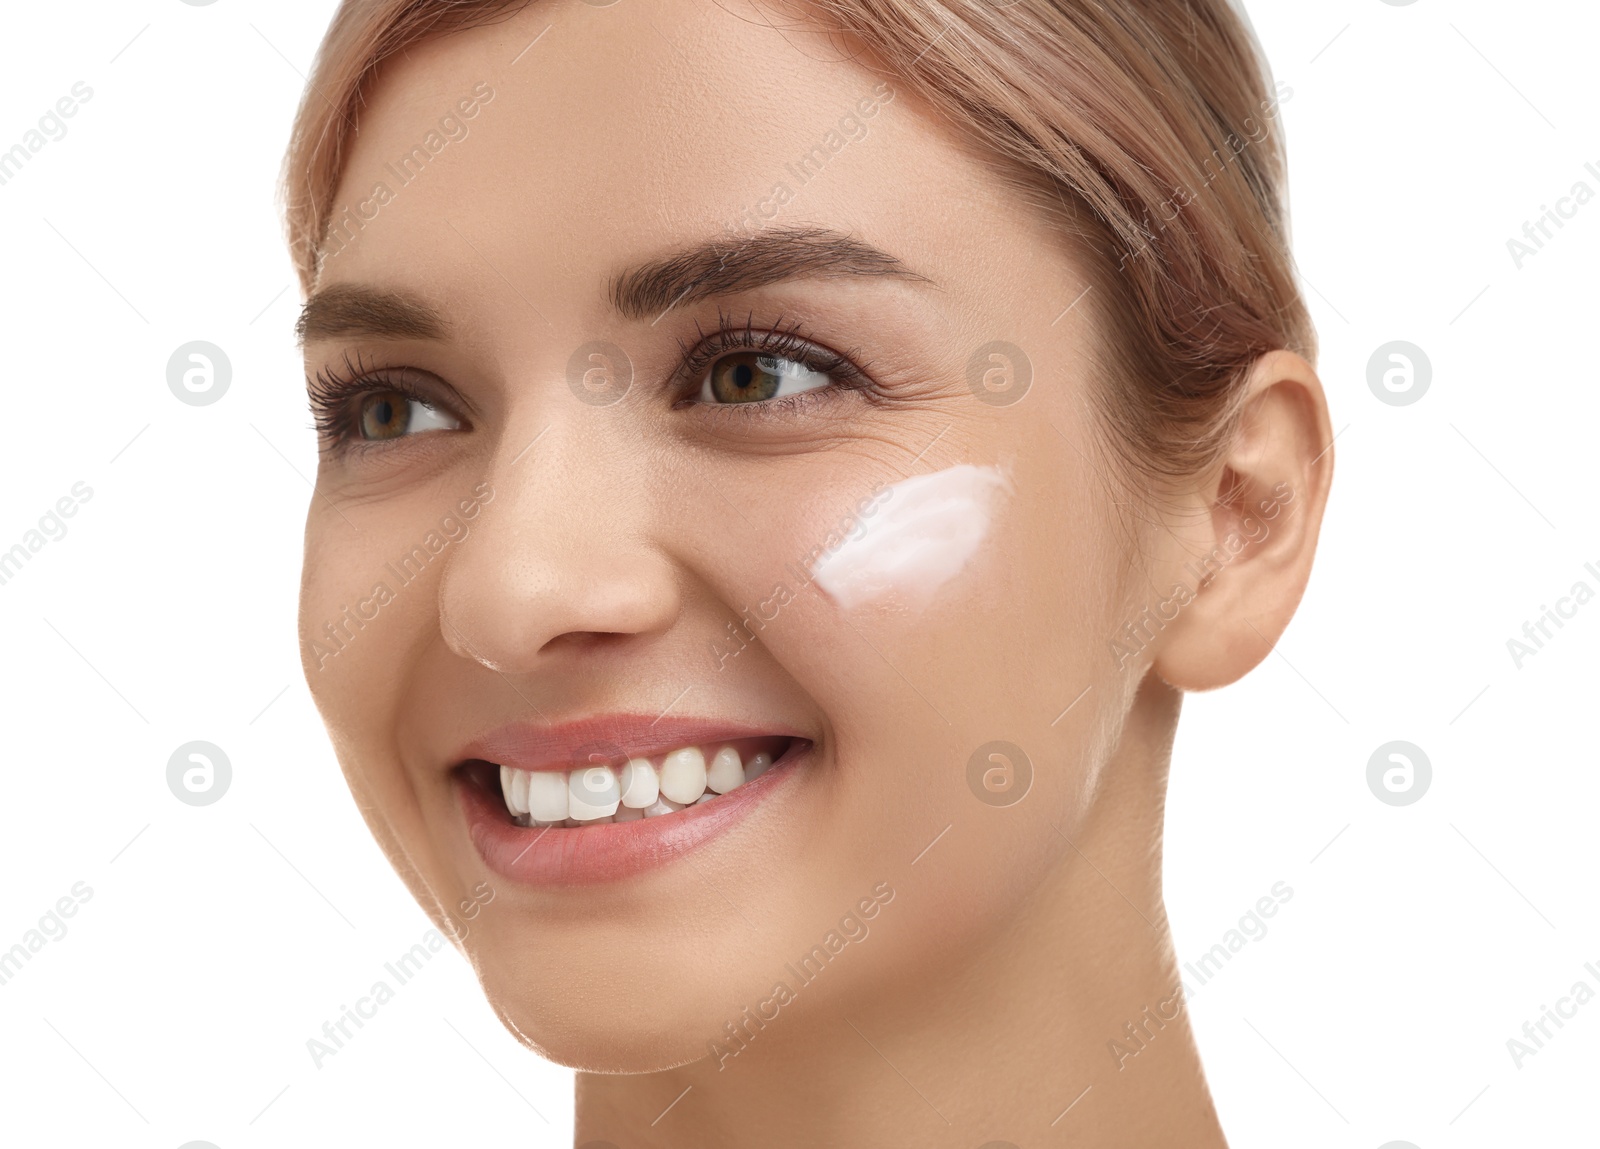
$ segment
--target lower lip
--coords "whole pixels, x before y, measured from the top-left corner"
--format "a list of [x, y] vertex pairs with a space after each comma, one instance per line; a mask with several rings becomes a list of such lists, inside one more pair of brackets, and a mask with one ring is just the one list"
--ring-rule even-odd
[[812, 743], [796, 740], [779, 761], [757, 778], [717, 797], [714, 801], [658, 817], [581, 827], [523, 827], [511, 821], [502, 799], [458, 773], [455, 783], [472, 842], [490, 869], [511, 881], [541, 887], [581, 886], [624, 879], [662, 866], [710, 841], [743, 820], [755, 807], [778, 793], [810, 751]]

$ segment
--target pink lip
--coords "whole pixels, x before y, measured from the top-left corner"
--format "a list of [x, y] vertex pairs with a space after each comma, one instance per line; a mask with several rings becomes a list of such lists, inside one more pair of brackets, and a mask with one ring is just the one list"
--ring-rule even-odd
[[498, 793], [477, 782], [469, 773], [458, 771], [454, 782], [472, 843], [490, 869], [511, 881], [542, 887], [573, 887], [620, 880], [664, 865], [730, 829], [789, 783], [813, 745], [804, 736], [770, 728], [762, 729], [702, 719], [651, 719], [635, 716], [611, 716], [550, 727], [521, 724], [504, 727], [469, 744], [454, 764], [476, 759], [526, 770], [567, 770], [590, 762], [583, 756], [599, 745], [599, 762], [609, 761], [618, 751], [629, 756], [651, 756], [682, 747], [774, 735], [792, 738], [789, 747], [763, 775], [709, 802], [663, 817], [582, 827], [522, 827], [511, 820]]

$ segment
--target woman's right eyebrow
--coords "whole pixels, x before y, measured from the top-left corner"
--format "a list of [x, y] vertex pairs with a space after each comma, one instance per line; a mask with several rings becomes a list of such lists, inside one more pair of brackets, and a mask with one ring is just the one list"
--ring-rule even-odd
[[434, 308], [400, 292], [354, 284], [338, 284], [313, 293], [303, 307], [295, 327], [297, 339], [302, 346], [311, 342], [354, 334], [402, 339], [443, 340], [449, 335], [449, 324]]

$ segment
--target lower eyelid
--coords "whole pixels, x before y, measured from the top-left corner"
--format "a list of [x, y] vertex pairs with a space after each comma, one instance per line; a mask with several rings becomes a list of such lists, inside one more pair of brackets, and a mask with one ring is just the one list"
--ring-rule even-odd
[[701, 418], [751, 420], [780, 418], [787, 414], [800, 412], [809, 407], [814, 408], [841, 400], [853, 392], [862, 391], [861, 387], [836, 381], [831, 385], [774, 397], [763, 401], [740, 403], [721, 403], [690, 400], [684, 405], [696, 408]]

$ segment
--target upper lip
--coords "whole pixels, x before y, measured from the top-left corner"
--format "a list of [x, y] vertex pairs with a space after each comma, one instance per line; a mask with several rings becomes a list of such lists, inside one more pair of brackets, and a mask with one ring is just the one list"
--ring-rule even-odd
[[699, 717], [674, 718], [631, 714], [609, 714], [553, 725], [513, 722], [479, 736], [457, 753], [454, 764], [480, 760], [525, 771], [566, 771], [589, 765], [606, 764], [619, 765], [622, 758], [649, 757], [685, 747], [761, 737], [789, 737], [803, 740], [804, 736], [779, 726], [756, 727], [728, 720]]

